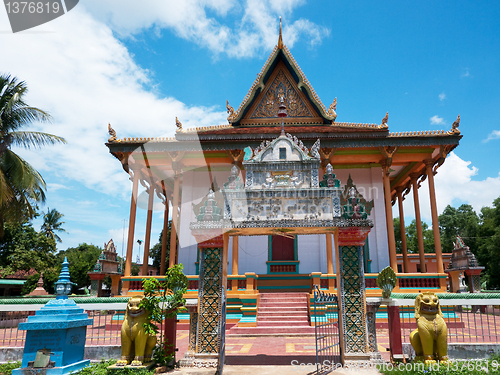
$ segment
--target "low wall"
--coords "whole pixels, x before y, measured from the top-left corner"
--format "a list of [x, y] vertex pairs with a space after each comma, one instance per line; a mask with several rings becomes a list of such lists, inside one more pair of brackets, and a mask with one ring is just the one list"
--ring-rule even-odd
[[[121, 347], [118, 345], [106, 345], [102, 346], [85, 346], [84, 359], [89, 359], [93, 361], [107, 360], [112, 359], [119, 359], [121, 356]], [[0, 347], [0, 363], [3, 363], [17, 361], [22, 361], [23, 349], [22, 347], [10, 347], [12, 348]]]
[[[448, 346], [448, 357], [453, 360], [454, 359], [459, 360], [486, 359], [491, 357], [492, 354], [500, 354], [500, 344], [489, 343], [449, 343]], [[415, 354], [412, 347], [410, 343], [403, 343], [403, 352], [409, 355], [410, 358], [413, 358]]]

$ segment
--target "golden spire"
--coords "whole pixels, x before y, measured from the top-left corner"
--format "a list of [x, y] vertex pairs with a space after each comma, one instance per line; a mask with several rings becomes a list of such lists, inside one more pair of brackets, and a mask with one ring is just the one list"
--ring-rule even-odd
[[282, 35], [281, 22], [281, 15], [280, 17], [279, 34], [278, 46], [277, 44], [278, 49], [282, 49], [283, 47]]

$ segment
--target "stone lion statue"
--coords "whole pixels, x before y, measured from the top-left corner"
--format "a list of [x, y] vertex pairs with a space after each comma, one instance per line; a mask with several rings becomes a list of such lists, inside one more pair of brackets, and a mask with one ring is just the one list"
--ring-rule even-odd
[[124, 321], [121, 330], [121, 359], [117, 362], [116, 366], [125, 366], [129, 364], [133, 366], [141, 366], [145, 362], [150, 362], [153, 350], [156, 344], [157, 338], [155, 334], [146, 334], [144, 327], [144, 323], [148, 321], [148, 314], [145, 309], [139, 307], [141, 301], [143, 296], [129, 298], [127, 306]]
[[426, 364], [435, 363], [438, 359], [441, 363], [448, 361], [447, 352], [447, 327], [443, 318], [443, 314], [441, 310], [438, 297], [432, 292], [419, 293], [415, 301], [415, 316], [417, 323], [417, 329], [410, 334], [410, 341], [416, 353], [416, 360], [424, 361]]

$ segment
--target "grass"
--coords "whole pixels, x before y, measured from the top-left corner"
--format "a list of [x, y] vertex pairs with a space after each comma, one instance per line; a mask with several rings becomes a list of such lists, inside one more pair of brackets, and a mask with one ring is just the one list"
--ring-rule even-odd
[[380, 366], [380, 372], [386, 375], [397, 375], [401, 374], [410, 375], [479, 375], [487, 373], [490, 374], [500, 375], [500, 356], [495, 355], [488, 359], [453, 360], [446, 364], [441, 364], [425, 365], [421, 363], [395, 364], [394, 365], [388, 364]]
[[11, 375], [12, 370], [20, 367], [21, 366], [21, 362], [17, 361], [19, 362], [11, 362], [3, 364], [0, 364], [0, 375]]
[[[92, 363], [77, 373], [74, 374], [83, 375], [152, 375], [154, 372], [143, 369], [140, 370], [136, 369], [130, 369], [124, 368], [111, 371], [107, 368], [116, 362], [116, 360], [111, 360], [109, 361], [102, 361], [98, 363]], [[11, 362], [0, 365], [0, 375], [11, 375], [12, 370], [21, 367], [21, 362]]]

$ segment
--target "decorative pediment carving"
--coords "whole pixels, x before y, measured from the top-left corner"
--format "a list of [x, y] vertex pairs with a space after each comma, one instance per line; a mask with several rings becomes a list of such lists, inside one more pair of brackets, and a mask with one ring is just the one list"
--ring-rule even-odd
[[276, 72], [270, 80], [257, 102], [253, 107], [248, 118], [254, 120], [277, 118], [278, 108], [278, 102], [280, 97], [284, 97], [287, 108], [287, 117], [292, 118], [313, 118], [318, 116], [312, 108], [306, 101], [305, 97], [299, 91], [296, 83], [290, 75], [284, 65], [276, 69]]

